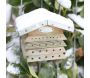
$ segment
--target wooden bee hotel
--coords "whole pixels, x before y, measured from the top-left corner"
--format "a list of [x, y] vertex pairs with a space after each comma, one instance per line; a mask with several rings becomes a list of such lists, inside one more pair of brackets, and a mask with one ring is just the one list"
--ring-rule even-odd
[[66, 52], [64, 47], [69, 45], [66, 45], [64, 41], [64, 40], [68, 40], [67, 39], [64, 34], [63, 32], [64, 30], [72, 32], [74, 31], [74, 27], [73, 23], [70, 19], [63, 17], [58, 14], [53, 13], [43, 8], [38, 8], [40, 9], [37, 9], [33, 11], [23, 15], [19, 16], [16, 20], [16, 25], [17, 29], [19, 32], [19, 34], [21, 38], [21, 46], [24, 58], [28, 59], [27, 60], [27, 62], [34, 62], [41, 61], [54, 60], [65, 59], [65, 54]]

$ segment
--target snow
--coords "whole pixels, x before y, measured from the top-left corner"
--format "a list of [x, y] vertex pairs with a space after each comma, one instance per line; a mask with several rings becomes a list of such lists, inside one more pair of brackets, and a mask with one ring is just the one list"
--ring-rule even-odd
[[71, 19], [78, 25], [82, 28], [84, 28], [84, 20], [80, 15], [72, 14], [68, 14], [68, 17]]
[[77, 8], [77, 12], [81, 12], [82, 11], [84, 7], [82, 6]]
[[6, 4], [6, 24], [8, 24], [10, 20], [12, 8], [10, 4]]
[[8, 62], [12, 63], [16, 63], [16, 64], [20, 63], [20, 56], [16, 55], [15, 50], [14, 51], [13, 47], [12, 47], [8, 48], [8, 49], [6, 53], [6, 57]]
[[13, 42], [14, 46], [18, 46], [19, 48], [20, 44], [20, 39], [21, 38], [17, 37], [12, 39], [12, 44]]
[[84, 0], [79, 0], [79, 2], [84, 2]]
[[56, 77], [59, 78], [67, 78], [69, 77], [65, 74], [60, 74]]
[[84, 30], [76, 29], [76, 31], [77, 31], [84, 35]]
[[71, 48], [67, 50], [65, 56], [68, 57], [73, 54], [73, 48]]
[[57, 0], [60, 5], [64, 7], [69, 9], [71, 6], [71, 0]]
[[82, 66], [78, 66], [78, 74], [79, 78], [85, 77], [84, 76], [84, 68]]
[[[48, 24], [48, 25], [52, 25], [52, 24], [57, 27], [59, 28], [73, 32], [74, 30], [74, 26], [72, 21], [68, 18], [66, 18], [60, 15], [49, 11], [43, 8], [38, 8], [40, 9], [37, 9], [33, 11], [20, 16], [16, 18], [16, 26], [20, 34], [22, 35], [26, 33], [30, 32], [44, 26]], [[25, 31], [26, 29], [27, 31], [28, 32]], [[43, 24], [45, 25], [42, 25]]]
[[64, 66], [65, 69], [70, 69], [72, 67], [73, 59], [72, 58], [68, 58], [68, 59], [65, 65]]
[[69, 56], [73, 55], [73, 48], [71, 48], [67, 50], [65, 55], [68, 59], [64, 66], [65, 69], [70, 69], [72, 66], [73, 58]]
[[18, 74], [20, 74], [20, 69], [19, 68], [14, 66], [13, 64], [9, 64], [7, 67], [7, 72], [8, 72], [15, 75]]
[[78, 5], [77, 10], [76, 7], [73, 7], [73, 12], [76, 10], [78, 14], [80, 12], [85, 8], [83, 6], [79, 6]]

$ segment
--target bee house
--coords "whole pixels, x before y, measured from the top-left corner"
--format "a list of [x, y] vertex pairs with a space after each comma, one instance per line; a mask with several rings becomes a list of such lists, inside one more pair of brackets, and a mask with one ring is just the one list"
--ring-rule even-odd
[[43, 8], [38, 8], [40, 9], [37, 9], [31, 12], [18, 17], [16, 20], [16, 23], [17, 29], [19, 32], [19, 34], [21, 38], [21, 46], [24, 57], [25, 58], [27, 59], [27, 62], [45, 61], [50, 60], [54, 60], [65, 59], [65, 55], [66, 51], [65, 50], [65, 46], [69, 46], [64, 42], [64, 40], [68, 40], [67, 39], [64, 34], [64, 30], [66, 30], [71, 32], [75, 31], [74, 30], [73, 22], [71, 20], [54, 13], [51, 12]]

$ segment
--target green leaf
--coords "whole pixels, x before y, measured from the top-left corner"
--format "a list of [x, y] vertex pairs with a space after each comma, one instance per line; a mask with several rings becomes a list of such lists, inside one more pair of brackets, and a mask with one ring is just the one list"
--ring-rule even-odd
[[44, 67], [42, 67], [39, 73], [39, 78], [54, 78], [55, 76], [55, 69], [52, 63], [45, 63]]
[[8, 0], [9, 4], [14, 5], [12, 6], [16, 6], [20, 5], [20, 0]]
[[51, 1], [52, 0], [44, 0], [46, 4], [48, 4], [50, 6], [52, 4]]
[[32, 0], [33, 4], [37, 7], [40, 7], [41, 5], [41, 0]]
[[84, 6], [82, 10], [80, 13], [81, 16], [84, 17]]
[[29, 68], [30, 72], [33, 77], [38, 78], [38, 77], [35, 72], [33, 68], [29, 66]]
[[26, 13], [30, 12], [31, 11], [36, 9], [37, 7], [32, 3], [30, 3], [26, 5], [24, 11]]
[[29, 68], [27, 62], [26, 58], [25, 60], [22, 54], [22, 53], [21, 51], [20, 60], [20, 66], [21, 74], [30, 74]]
[[58, 11], [59, 7], [59, 3], [55, 0], [55, 9], [57, 9]]
[[77, 65], [78, 64], [74, 63], [74, 67], [73, 72], [74, 70], [74, 76], [73, 74], [74, 78], [77, 78], [78, 68], [77, 69]]
[[10, 42], [10, 41], [12, 37], [11, 36], [7, 36], [9, 37], [6, 37], [6, 43]]
[[[21, 0], [7, 0], [9, 1], [7, 2], [13, 6], [17, 6], [20, 5], [21, 1]], [[33, 0], [22, 0], [24, 2], [21, 3], [24, 3], [32, 1]]]
[[84, 48], [84, 36], [82, 36], [78, 38], [80, 46], [80, 47]]

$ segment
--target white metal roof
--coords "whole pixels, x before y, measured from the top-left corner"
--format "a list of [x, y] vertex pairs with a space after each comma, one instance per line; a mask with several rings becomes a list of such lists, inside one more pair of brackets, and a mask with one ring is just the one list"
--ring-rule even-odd
[[27, 33], [37, 29], [43, 26], [48, 25], [52, 25], [59, 28], [69, 31], [73, 32], [74, 30], [74, 25], [72, 21], [68, 18], [66, 18], [62, 16], [58, 15], [60, 14], [53, 13], [43, 8], [38, 8], [40, 9], [37, 9], [33, 11], [20, 16], [16, 18], [16, 25], [17, 29], [19, 32], [20, 36], [21, 36]]

